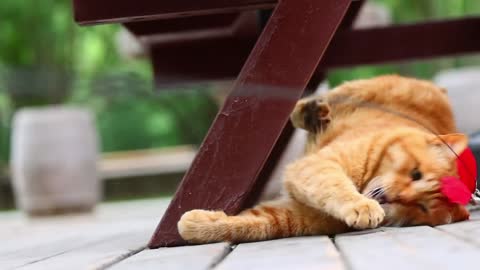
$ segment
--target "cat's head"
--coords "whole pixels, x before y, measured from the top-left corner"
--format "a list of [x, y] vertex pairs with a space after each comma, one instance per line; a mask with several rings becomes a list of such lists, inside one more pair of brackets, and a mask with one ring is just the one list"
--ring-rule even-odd
[[[457, 155], [464, 151], [468, 143], [468, 137], [462, 134], [450, 134], [438, 136], [424, 132], [409, 130], [392, 135], [392, 139], [384, 149], [380, 158], [377, 173], [362, 190], [363, 194], [378, 201], [386, 211], [387, 223], [402, 225], [418, 223], [422, 224], [420, 215], [427, 217], [438, 214], [438, 223], [447, 223], [468, 218], [463, 207], [449, 203], [445, 196], [441, 192], [441, 179], [446, 176], [457, 176], [456, 165]], [[434, 226], [436, 222], [423, 222]], [[448, 220], [439, 220], [443, 218]]]

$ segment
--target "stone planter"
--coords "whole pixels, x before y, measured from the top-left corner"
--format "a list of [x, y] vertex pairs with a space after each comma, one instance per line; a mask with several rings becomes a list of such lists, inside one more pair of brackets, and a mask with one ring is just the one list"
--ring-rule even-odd
[[96, 132], [93, 118], [89, 112], [83, 109], [58, 106], [21, 110], [16, 113], [13, 120], [11, 158], [12, 179], [17, 205], [29, 215], [45, 215], [92, 210], [99, 200], [101, 195], [100, 183], [97, 174], [97, 159], [98, 153]]

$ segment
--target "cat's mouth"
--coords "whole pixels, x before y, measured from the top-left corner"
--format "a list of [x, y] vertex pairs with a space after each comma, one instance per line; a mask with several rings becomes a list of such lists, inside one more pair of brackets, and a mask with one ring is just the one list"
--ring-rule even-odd
[[384, 204], [391, 203], [388, 199], [385, 194], [385, 190], [384, 189], [379, 187], [372, 190], [367, 193], [367, 196], [375, 200], [380, 204]]
[[375, 201], [376, 199], [379, 203], [379, 204], [383, 205], [381, 204], [386, 204], [391, 203], [387, 200], [386, 196], [382, 196], [378, 198], [375, 198]]
[[408, 202], [410, 203], [399, 201], [401, 200], [389, 200], [385, 194], [385, 190], [382, 188], [375, 188], [367, 193], [367, 196], [377, 201], [380, 205], [393, 204], [397, 204], [408, 205], [420, 208], [424, 213], [428, 212], [428, 210], [424, 204], [416, 202]]

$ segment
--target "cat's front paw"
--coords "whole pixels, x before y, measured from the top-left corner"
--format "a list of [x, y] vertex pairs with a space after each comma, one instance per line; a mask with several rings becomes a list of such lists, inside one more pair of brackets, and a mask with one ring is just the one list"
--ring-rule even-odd
[[365, 199], [350, 203], [344, 207], [343, 215], [345, 221], [347, 225], [356, 229], [365, 229], [374, 228], [378, 227], [385, 217], [385, 213], [383, 209], [377, 201], [370, 199], [365, 198]]
[[220, 211], [192, 210], [183, 214], [177, 225], [178, 230], [183, 239], [189, 242], [194, 243], [205, 243], [217, 241], [221, 240], [216, 238], [220, 235], [216, 230], [217, 228], [216, 223], [221, 220], [227, 217], [227, 216], [224, 212]]

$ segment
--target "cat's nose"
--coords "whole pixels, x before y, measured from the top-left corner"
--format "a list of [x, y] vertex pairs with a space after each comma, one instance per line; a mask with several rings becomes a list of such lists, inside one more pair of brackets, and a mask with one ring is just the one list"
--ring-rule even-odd
[[400, 202], [406, 203], [410, 203], [415, 201], [415, 197], [413, 193], [414, 192], [412, 192], [408, 190], [404, 190], [399, 193], [397, 197]]

